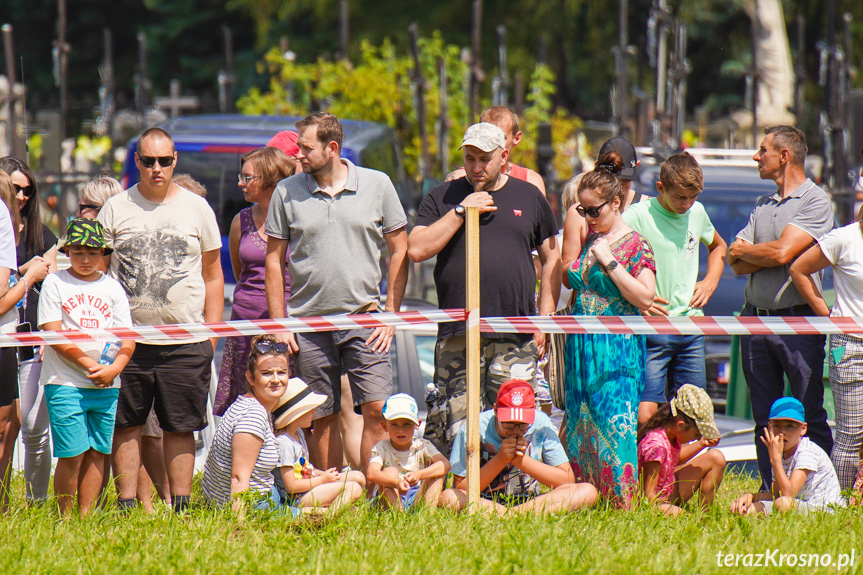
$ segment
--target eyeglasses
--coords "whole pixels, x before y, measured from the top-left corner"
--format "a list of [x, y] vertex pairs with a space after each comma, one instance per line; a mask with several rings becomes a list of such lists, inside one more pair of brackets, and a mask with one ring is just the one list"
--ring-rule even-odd
[[518, 430], [525, 431], [530, 427], [530, 423], [508, 422], [501, 422], [502, 428], [508, 431], [514, 430]]
[[174, 156], [161, 156], [157, 157], [149, 156], [140, 156], [139, 154], [138, 158], [142, 166], [146, 168], [153, 168], [158, 160], [160, 167], [165, 168], [169, 167], [173, 164], [174, 160]]
[[32, 184], [24, 187], [20, 186], [16, 184], [13, 184], [16, 190], [16, 194], [22, 191], [26, 198], [32, 197], [35, 193], [35, 189]]
[[275, 342], [267, 340], [255, 342], [255, 350], [259, 353], [264, 354], [274, 352], [278, 354], [285, 354], [288, 350], [288, 344], [284, 342]]
[[603, 207], [612, 200], [609, 200], [598, 206], [586, 208], [580, 205], [576, 206], [576, 210], [579, 215], [583, 217], [587, 217], [596, 218], [600, 215]]
[[94, 204], [89, 204], [79, 203], [78, 209], [79, 213], [84, 211], [85, 210], [93, 210], [98, 212], [101, 208], [103, 206], [92, 205]]
[[247, 185], [253, 180], [261, 178], [261, 176], [251, 175], [247, 175], [240, 173], [238, 176], [238, 182]]

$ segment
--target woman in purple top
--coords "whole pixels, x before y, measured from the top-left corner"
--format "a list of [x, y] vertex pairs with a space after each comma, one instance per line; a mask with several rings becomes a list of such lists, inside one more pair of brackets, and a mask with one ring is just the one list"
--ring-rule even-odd
[[[232, 221], [229, 239], [229, 246], [233, 271], [237, 283], [234, 289], [231, 320], [243, 319], [248, 320], [269, 318], [264, 283], [267, 239], [264, 234], [264, 224], [272, 194], [279, 181], [296, 173], [295, 161], [279, 149], [267, 147], [243, 155], [239, 177], [239, 185], [243, 190], [245, 200], [254, 204], [240, 211]], [[214, 404], [214, 415], [222, 416], [235, 399], [246, 391], [246, 373], [251, 337], [231, 337], [226, 340]], [[290, 281], [286, 266], [285, 286], [290, 286]], [[289, 294], [286, 289], [286, 303]]]

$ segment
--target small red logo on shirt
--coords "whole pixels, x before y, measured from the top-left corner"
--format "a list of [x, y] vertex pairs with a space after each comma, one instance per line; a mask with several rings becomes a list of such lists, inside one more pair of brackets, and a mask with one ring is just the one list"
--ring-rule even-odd
[[515, 216], [520, 217], [522, 216], [522, 210], [513, 209], [513, 212]]

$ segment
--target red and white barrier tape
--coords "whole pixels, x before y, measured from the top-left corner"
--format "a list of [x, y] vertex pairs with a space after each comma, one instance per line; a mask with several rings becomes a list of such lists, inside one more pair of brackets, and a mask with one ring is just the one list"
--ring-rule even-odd
[[[578, 316], [533, 316], [529, 317], [498, 317], [478, 318], [481, 332], [514, 333], [533, 333], [537, 332], [583, 334], [589, 333], [655, 335], [749, 335], [863, 334], [863, 318], [802, 316], [774, 317], [739, 316], [708, 317]], [[184, 324], [80, 331], [30, 332], [0, 334], [0, 347], [68, 343], [97, 340], [135, 339], [156, 343], [175, 343], [212, 337], [250, 336], [268, 333], [290, 332], [317, 332], [389, 326], [403, 327], [413, 325], [466, 320], [466, 310], [449, 309], [280, 319], [242, 320], [196, 324]], [[471, 322], [476, 321], [476, 315], [472, 313]]]
[[131, 328], [115, 328], [80, 331], [73, 330], [25, 332], [0, 334], [0, 347], [12, 347], [26, 345], [48, 345], [98, 340], [142, 340], [153, 343], [178, 343], [212, 337], [250, 336], [269, 333], [290, 332], [316, 332], [391, 326], [404, 326], [465, 320], [465, 310], [451, 309], [347, 315], [338, 315], [317, 317], [255, 320], [236, 320], [225, 322], [201, 323], [154, 326], [135, 326]]
[[863, 334], [863, 318], [845, 317], [792, 316], [720, 316], [673, 317], [615, 316], [536, 316], [532, 317], [489, 317], [480, 320], [480, 329], [484, 332], [515, 333], [532, 333], [536, 332], [582, 334], [590, 333], [656, 335], [764, 335], [768, 334], [785, 335], [826, 334]]

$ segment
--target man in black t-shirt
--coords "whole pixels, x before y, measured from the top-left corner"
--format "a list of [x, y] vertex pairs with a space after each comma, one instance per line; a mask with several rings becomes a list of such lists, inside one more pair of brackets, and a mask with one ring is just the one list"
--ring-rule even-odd
[[[535, 186], [500, 173], [508, 158], [503, 131], [491, 123], [478, 123], [467, 129], [462, 146], [466, 175], [436, 187], [424, 198], [417, 215], [416, 224], [409, 237], [409, 257], [418, 263], [437, 255], [434, 277], [440, 308], [465, 308], [465, 239], [464, 220], [466, 207], [478, 207], [480, 212], [480, 310], [482, 317], [536, 315], [535, 272], [531, 251], [537, 249], [542, 267], [538, 304], [540, 315], [554, 312], [560, 288], [561, 261], [556, 241], [557, 224], [548, 201]], [[454, 437], [466, 415], [466, 346], [464, 321], [439, 324], [435, 358], [435, 379], [439, 404], [430, 406], [425, 435], [447, 456]], [[501, 384], [511, 379], [523, 379], [534, 385], [538, 359], [545, 353], [546, 335], [485, 333], [481, 338], [482, 410], [491, 409]]]

